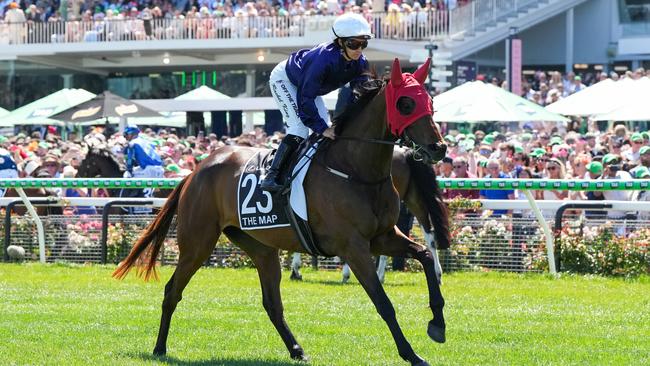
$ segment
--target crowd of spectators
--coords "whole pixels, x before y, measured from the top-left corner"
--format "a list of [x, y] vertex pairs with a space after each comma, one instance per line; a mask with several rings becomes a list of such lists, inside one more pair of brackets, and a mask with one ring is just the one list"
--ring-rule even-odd
[[[377, 36], [405, 39], [423, 39], [447, 28], [447, 13], [439, 11], [452, 9], [465, 4], [468, 0], [396, 0], [389, 2], [382, 0], [316, 0], [312, 1], [290, 0], [222, 0], [155, 0], [143, 1], [105, 0], [63, 0], [59, 3], [48, 0], [24, 0], [19, 3], [0, 0], [0, 44], [118, 41], [156, 39], [213, 39], [303, 36], [306, 16], [319, 15], [337, 15], [346, 12], [358, 13], [367, 18]], [[373, 13], [387, 11], [385, 19], [373, 17]], [[44, 22], [54, 25], [37, 26]]]
[[470, 0], [405, 0], [401, 1], [367, 0], [304, 0], [260, 0], [254, 1], [234, 0], [41, 0], [1, 0], [0, 5], [0, 20], [21, 21], [30, 20], [35, 22], [50, 21], [103, 19], [107, 17], [116, 17], [116, 19], [146, 19], [188, 17], [223, 17], [236, 16], [239, 11], [249, 16], [292, 15], [336, 15], [348, 10], [362, 11], [369, 10], [383, 12], [390, 9], [409, 14], [413, 9], [450, 10], [468, 3]]
[[[588, 120], [574, 120], [569, 123], [524, 123], [523, 128], [516, 130], [505, 124], [493, 131], [476, 130], [472, 131], [449, 130], [445, 138], [450, 147], [446, 158], [435, 167], [439, 177], [478, 178], [558, 179], [575, 180], [618, 179], [622, 180], [641, 179], [650, 179], [650, 133], [639, 128], [630, 130], [625, 123], [616, 123], [610, 128]], [[527, 86], [524, 96], [542, 106], [584, 89], [581, 78], [570, 72], [564, 77], [558, 73], [552, 73], [548, 81], [544, 72], [539, 72]], [[650, 197], [645, 191], [628, 191], [589, 192], [544, 190], [533, 193], [538, 200], [638, 200], [649, 201]], [[447, 190], [444, 195], [449, 199], [457, 197], [491, 199], [525, 199], [522, 192], [502, 190]], [[635, 79], [650, 75], [647, 71], [641, 68], [633, 72], [629, 71], [623, 76]], [[627, 212], [607, 211], [607, 218], [624, 218]], [[589, 76], [595, 81], [605, 80], [608, 76], [605, 72]], [[492, 79], [492, 83], [499, 84], [498, 80]], [[499, 216], [506, 211], [493, 213]], [[620, 75], [613, 73], [614, 79]]]
[[[547, 179], [623, 179], [650, 179], [650, 132], [646, 131], [647, 125], [638, 124], [632, 127], [620, 122], [609, 126], [587, 120], [575, 120], [570, 123], [521, 123], [517, 126], [506, 123], [493, 123], [463, 130], [452, 124], [442, 126], [449, 149], [446, 157], [435, 166], [438, 177], [479, 178], [485, 177]], [[10, 152], [17, 164], [20, 177], [33, 176], [39, 166], [45, 166], [44, 176], [74, 176], [89, 146], [109, 150], [118, 161], [123, 164], [123, 151], [127, 141], [118, 133], [110, 134], [101, 127], [97, 127], [87, 135], [82, 137], [71, 134], [66, 141], [59, 138], [56, 127], [48, 127], [45, 139], [39, 131], [0, 138], [2, 148]], [[219, 137], [214, 134], [194, 136], [186, 136], [174, 129], [146, 128], [140, 134], [151, 141], [163, 161], [166, 177], [181, 177], [188, 174], [215, 149], [225, 145], [241, 145], [274, 148], [282, 137], [279, 131], [268, 137], [261, 128], [237, 137]], [[540, 104], [557, 94], [559, 98], [582, 89], [582, 81], [572, 73], [563, 76], [552, 72], [548, 81], [545, 73], [539, 72], [529, 83], [530, 89], [525, 96]], [[570, 199], [593, 200], [613, 199], [620, 200], [650, 200], [650, 193], [629, 191], [593, 192], [548, 191], [535, 192], [535, 198], [542, 200], [561, 200]], [[522, 192], [491, 190], [449, 190], [445, 192], [445, 198], [524, 199]], [[620, 77], [638, 78], [646, 75], [646, 70], [638, 69]], [[625, 212], [610, 211], [606, 214], [611, 218], [625, 217]], [[587, 77], [595, 81], [604, 79], [605, 73]]]

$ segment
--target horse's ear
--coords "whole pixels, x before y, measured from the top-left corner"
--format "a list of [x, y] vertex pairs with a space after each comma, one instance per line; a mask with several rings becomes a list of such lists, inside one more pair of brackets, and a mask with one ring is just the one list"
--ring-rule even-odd
[[400, 63], [398, 58], [395, 58], [392, 66], [391, 75], [391, 83], [393, 87], [397, 87], [401, 86], [403, 80], [402, 79], [402, 73]]
[[413, 73], [413, 77], [417, 80], [419, 84], [423, 85], [428, 75], [431, 61], [431, 58], [427, 58], [427, 59], [424, 64], [423, 64]]

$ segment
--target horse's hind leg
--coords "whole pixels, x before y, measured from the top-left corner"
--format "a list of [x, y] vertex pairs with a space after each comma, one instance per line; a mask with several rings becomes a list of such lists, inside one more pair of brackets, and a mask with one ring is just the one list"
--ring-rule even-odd
[[183, 230], [179, 227], [178, 235], [179, 253], [179, 261], [174, 273], [166, 285], [162, 305], [162, 313], [159, 331], [156, 344], [153, 353], [155, 355], [166, 355], [166, 343], [169, 331], [172, 315], [178, 303], [182, 298], [182, 292], [189, 282], [191, 278], [202, 265], [212, 252], [220, 234], [216, 229], [214, 231], [205, 227], [199, 228], [191, 228], [195, 230]]
[[412, 366], [423, 366], [428, 365], [423, 359], [416, 354], [405, 337], [397, 321], [394, 308], [390, 300], [385, 292], [376, 272], [375, 263], [367, 248], [363, 248], [359, 242], [351, 243], [347, 245], [348, 250], [344, 258], [350, 266], [353, 272], [373, 302], [379, 314], [388, 326], [396, 344], [401, 358], [411, 363]]
[[433, 318], [429, 323], [427, 332], [430, 338], [439, 343], [444, 343], [446, 339], [445, 334], [445, 324], [443, 312], [444, 302], [435, 268], [435, 260], [431, 251], [427, 248], [407, 238], [400, 232], [394, 230], [384, 235], [376, 238], [371, 243], [371, 249], [374, 254], [381, 254], [391, 256], [398, 256], [414, 258], [422, 264], [425, 274], [429, 291], [429, 302], [433, 314]]
[[229, 238], [247, 253], [253, 261], [257, 269], [261, 285], [263, 297], [263, 305], [272, 323], [278, 332], [289, 352], [292, 359], [301, 360], [305, 361], [307, 359], [302, 348], [297, 341], [286, 323], [283, 313], [283, 307], [280, 290], [281, 272], [281, 268], [278, 250], [265, 246], [239, 229], [231, 228], [227, 228], [225, 231]]

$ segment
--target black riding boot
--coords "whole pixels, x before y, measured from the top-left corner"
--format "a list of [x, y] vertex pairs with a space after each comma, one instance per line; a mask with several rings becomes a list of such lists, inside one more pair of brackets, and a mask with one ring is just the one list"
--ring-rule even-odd
[[304, 139], [298, 136], [292, 135], [287, 135], [278, 147], [268, 172], [267, 172], [266, 176], [262, 181], [260, 185], [262, 190], [272, 192], [276, 192], [281, 190], [283, 186], [277, 179], [289, 158]]

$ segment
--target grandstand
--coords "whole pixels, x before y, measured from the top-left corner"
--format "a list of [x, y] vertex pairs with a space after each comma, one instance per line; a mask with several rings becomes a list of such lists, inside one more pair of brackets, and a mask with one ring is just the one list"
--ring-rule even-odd
[[584, 73], [615, 70], [622, 71], [648, 65], [644, 60], [650, 31], [644, 21], [650, 5], [643, 1], [575, 0], [508, 0], [438, 1], [414, 2], [407, 0], [400, 6], [393, 4], [384, 8], [371, 2], [355, 6], [344, 1], [333, 11], [326, 11], [322, 4], [309, 2], [271, 6], [264, 2], [250, 3], [239, 8], [233, 6], [233, 15], [186, 1], [185, 14], [176, 11], [164, 16], [144, 6], [119, 12], [108, 9], [93, 15], [80, 8], [78, 16], [62, 22], [55, 12], [46, 22], [44, 14], [35, 21], [33, 8], [27, 8], [25, 22], [10, 21], [8, 0], [0, 4], [6, 10], [0, 25], [0, 107], [11, 110], [63, 88], [82, 88], [97, 94], [107, 89], [126, 98], [143, 99], [173, 98], [200, 85], [206, 85], [232, 97], [269, 97], [268, 75], [273, 66], [295, 50], [328, 40], [333, 12], [354, 11], [363, 13], [370, 21], [377, 39], [371, 42], [366, 55], [380, 72], [396, 57], [414, 62], [405, 65], [413, 67], [420, 60], [414, 55], [433, 42], [452, 57], [454, 76], [450, 81], [474, 79], [480, 74], [503, 79], [505, 39], [514, 32], [523, 42], [523, 75], [530, 75], [536, 70]]

